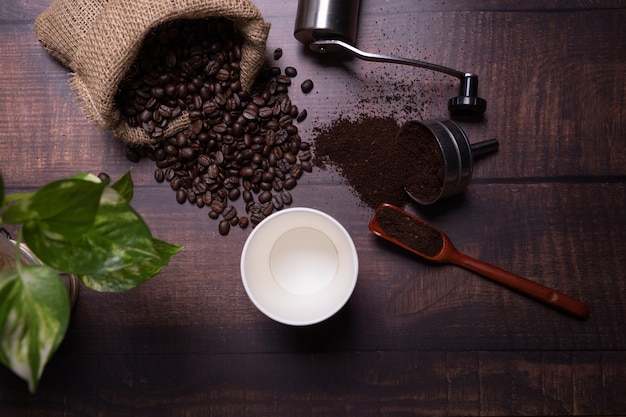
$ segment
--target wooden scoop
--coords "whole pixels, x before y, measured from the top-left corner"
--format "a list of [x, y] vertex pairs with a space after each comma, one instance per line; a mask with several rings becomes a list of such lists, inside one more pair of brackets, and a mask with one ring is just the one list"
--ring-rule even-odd
[[464, 254], [454, 247], [451, 241], [442, 231], [405, 211], [395, 206], [388, 204], [381, 204], [375, 212], [368, 227], [372, 233], [426, 259], [436, 262], [456, 265], [474, 272], [530, 297], [548, 306], [577, 318], [584, 319], [588, 317], [590, 313], [588, 306], [580, 301], [560, 292]]

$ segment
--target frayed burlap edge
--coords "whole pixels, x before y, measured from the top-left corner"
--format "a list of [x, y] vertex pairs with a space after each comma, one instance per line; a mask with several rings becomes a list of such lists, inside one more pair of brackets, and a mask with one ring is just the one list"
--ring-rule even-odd
[[69, 66], [74, 59], [75, 54], [94, 20], [107, 5], [108, 0], [56, 0], [36, 18], [34, 26], [35, 32], [44, 49], [53, 57], [65, 66]]
[[142, 129], [130, 127], [121, 115], [115, 101], [119, 85], [136, 58], [146, 34], [152, 29], [168, 21], [187, 18], [223, 17], [232, 20], [244, 39], [242, 50], [241, 75], [242, 89], [249, 90], [265, 59], [266, 42], [270, 27], [253, 4], [247, 0], [175, 0], [169, 1], [137, 0], [133, 1], [111, 0], [93, 21], [68, 65], [73, 71], [70, 77], [70, 87], [77, 92], [87, 118], [102, 127], [129, 144], [151, 144], [173, 135], [189, 126], [189, 116], [186, 112], [171, 122], [161, 138], [153, 138]]

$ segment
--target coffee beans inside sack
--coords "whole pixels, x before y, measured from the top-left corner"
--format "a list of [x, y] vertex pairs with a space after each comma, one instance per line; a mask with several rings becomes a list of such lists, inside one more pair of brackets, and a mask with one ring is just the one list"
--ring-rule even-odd
[[159, 132], [163, 132], [163, 137], [169, 137], [190, 126], [190, 118], [185, 110], [173, 117], [166, 112], [166, 117], [170, 118], [166, 128], [160, 127], [148, 133], [140, 126], [129, 125], [122, 114], [117, 100], [121, 84], [130, 73], [146, 69], [134, 67], [138, 53], [157, 28], [169, 22], [185, 20], [224, 19], [232, 22], [241, 37], [239, 71], [242, 90], [249, 90], [265, 60], [266, 52], [266, 42], [270, 27], [251, 0], [146, 0], [120, 1], [97, 0], [55, 0], [35, 21], [35, 32], [41, 44], [48, 53], [70, 69], [69, 87], [75, 90], [86, 117], [127, 143], [138, 144], [150, 144], [160, 141]]
[[[120, 86], [117, 102], [128, 125], [142, 129], [148, 135], [162, 140], [152, 146], [127, 146], [127, 158], [137, 162], [144, 154], [156, 162], [155, 179], [159, 182], [168, 182], [180, 204], [190, 203], [202, 208], [207, 206], [209, 217], [218, 221], [219, 234], [227, 235], [233, 227], [245, 228], [250, 224], [255, 225], [272, 213], [292, 203], [291, 192], [304, 172], [312, 171], [312, 155], [308, 143], [302, 141], [295, 122], [307, 116], [289, 99], [288, 90], [298, 71], [290, 66], [283, 71], [277, 66], [262, 69], [250, 91], [243, 90], [240, 75], [240, 63], [243, 38], [228, 19], [175, 20], [161, 25], [147, 36], [136, 61]], [[165, 133], [171, 120], [184, 112], [189, 115], [190, 126], [168, 138]], [[241, 198], [242, 204], [235, 204]]]

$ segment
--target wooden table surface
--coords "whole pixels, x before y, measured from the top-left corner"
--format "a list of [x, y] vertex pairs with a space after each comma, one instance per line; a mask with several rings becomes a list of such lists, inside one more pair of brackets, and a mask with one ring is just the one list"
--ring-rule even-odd
[[[498, 137], [501, 150], [475, 164], [473, 181], [463, 196], [429, 208], [406, 207], [444, 230], [462, 251], [585, 301], [592, 311], [588, 320], [573, 319], [458, 267], [433, 265], [383, 243], [367, 230], [372, 210], [363, 206], [339, 174], [317, 169], [306, 175], [293, 191], [294, 205], [320, 209], [337, 218], [353, 236], [360, 260], [359, 282], [347, 306], [332, 319], [312, 327], [292, 327], [276, 323], [261, 314], [247, 298], [239, 272], [240, 253], [251, 228], [220, 236], [206, 209], [177, 203], [170, 188], [153, 180], [154, 161], [143, 160], [135, 165], [126, 159], [124, 143], [86, 120], [68, 83], [68, 70], [52, 59], [39, 44], [33, 30], [34, 19], [49, 6], [50, 0], [4, 0], [0, 6], [0, 166], [8, 191], [30, 190], [50, 180], [85, 171], [106, 172], [115, 179], [131, 168], [136, 187], [134, 205], [158, 237], [186, 247], [158, 277], [125, 294], [101, 294], [82, 288], [64, 343], [47, 367], [36, 395], [29, 395], [26, 384], [4, 368], [0, 369], [0, 416], [249, 416], [626, 415], [626, 58], [626, 3], [615, 0], [570, 2], [362, 0], [357, 45], [364, 50], [420, 59], [479, 74], [481, 95], [489, 102], [484, 122], [460, 123], [472, 141]], [[446, 102], [457, 91], [454, 79], [422, 69], [351, 61], [337, 66], [310, 52], [292, 36], [297, 2], [255, 1], [272, 26], [267, 45], [268, 62], [278, 46], [285, 51], [278, 65], [298, 68], [297, 84], [309, 77], [316, 87], [308, 96], [293, 87], [289, 97], [310, 115], [299, 127], [304, 140], [314, 143], [316, 132], [344, 115], [392, 116], [399, 120], [448, 118]]]

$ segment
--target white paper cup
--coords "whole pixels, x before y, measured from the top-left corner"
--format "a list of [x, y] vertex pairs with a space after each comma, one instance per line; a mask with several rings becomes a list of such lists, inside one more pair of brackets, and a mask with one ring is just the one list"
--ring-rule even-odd
[[332, 217], [320, 211], [308, 208], [289, 208], [272, 214], [257, 225], [248, 238], [243, 248], [241, 260], [241, 272], [243, 284], [250, 299], [257, 308], [271, 319], [288, 325], [303, 326], [318, 323], [332, 316], [342, 308], [351, 296], [357, 281], [358, 271], [358, 256], [352, 239], [343, 226]]

